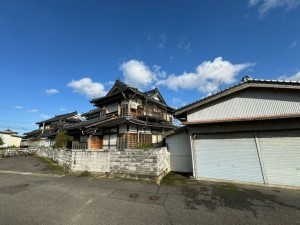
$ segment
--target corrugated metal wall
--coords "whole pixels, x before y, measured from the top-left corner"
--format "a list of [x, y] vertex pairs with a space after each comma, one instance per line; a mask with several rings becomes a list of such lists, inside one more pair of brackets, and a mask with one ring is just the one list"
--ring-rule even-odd
[[234, 94], [221, 99], [213, 104], [208, 105], [192, 110], [187, 116], [189, 122], [197, 120], [205, 121], [206, 120], [237, 118], [249, 118], [258, 117], [279, 115], [288, 114], [295, 114], [300, 113], [300, 97], [299, 92], [291, 90], [282, 90], [279, 92], [275, 90], [271, 89], [248, 89]]
[[294, 130], [292, 131], [270, 131], [258, 132], [258, 137], [259, 145], [261, 156], [261, 160], [264, 167], [265, 175], [267, 179], [267, 183], [271, 184], [292, 185], [296, 186], [300, 186], [300, 130]]
[[197, 134], [192, 147], [194, 154], [195, 177], [199, 178], [206, 178], [230, 180], [263, 183], [279, 185], [285, 185], [300, 186], [300, 130], [278, 130], [276, 131], [262, 131], [256, 132], [256, 137], [254, 132], [226, 133], [202, 134]]
[[260, 164], [253, 132], [245, 132], [241, 133], [232, 133], [210, 134], [199, 134], [193, 142], [195, 172], [195, 176], [199, 178], [208, 178], [230, 180], [249, 182], [263, 183], [264, 182], [261, 170]]
[[190, 141], [188, 133], [184, 132], [175, 134], [172, 135], [167, 137], [166, 140], [169, 152], [170, 152], [170, 159], [171, 171], [182, 172], [192, 172], [192, 163], [191, 154]]

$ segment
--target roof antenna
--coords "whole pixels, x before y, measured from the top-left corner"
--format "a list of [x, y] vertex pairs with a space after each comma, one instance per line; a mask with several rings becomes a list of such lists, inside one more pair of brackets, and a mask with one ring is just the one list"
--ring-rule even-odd
[[248, 75], [247, 75], [243, 77], [241, 81], [242, 82], [248, 82], [251, 78], [252, 80], [252, 77]]
[[221, 83], [223, 78], [221, 77], [218, 82], [217, 88], [220, 92], [222, 89]]

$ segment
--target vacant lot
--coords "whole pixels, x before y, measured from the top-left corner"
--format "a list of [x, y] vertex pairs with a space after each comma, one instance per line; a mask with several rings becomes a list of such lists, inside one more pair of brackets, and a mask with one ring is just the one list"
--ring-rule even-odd
[[272, 225], [281, 224], [299, 224], [300, 218], [300, 191], [283, 189], [248, 186], [239, 186], [229, 183], [215, 183], [190, 181], [183, 177], [176, 175], [170, 175], [163, 181], [161, 186], [148, 182], [110, 179], [90, 177], [80, 177], [73, 175], [63, 175], [64, 171], [37, 158], [30, 156], [0, 159], [0, 224], [10, 225], [25, 224], [119, 224], [228, 224], [268, 224]]

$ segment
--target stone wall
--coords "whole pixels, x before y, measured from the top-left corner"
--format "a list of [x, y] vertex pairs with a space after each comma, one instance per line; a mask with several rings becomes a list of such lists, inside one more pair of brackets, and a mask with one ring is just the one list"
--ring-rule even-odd
[[55, 149], [45, 148], [38, 148], [38, 150], [36, 152], [37, 155], [48, 158], [56, 162], [60, 165], [64, 166], [68, 168], [71, 168], [72, 162], [72, 152], [68, 150]]
[[169, 153], [166, 147], [161, 148], [145, 150], [137, 149], [113, 150], [110, 151], [110, 174], [116, 174], [121, 175], [127, 177], [147, 179], [151, 179], [160, 177], [169, 172], [170, 166], [170, 160]]
[[146, 150], [138, 149], [133, 149], [117, 150], [113, 149], [101, 151], [69, 150], [59, 150], [42, 148], [37, 150], [37, 155], [48, 158], [70, 169], [71, 171], [76, 172], [88, 171], [94, 173], [105, 173], [111, 176], [118, 176], [145, 179], [159, 179], [170, 171], [170, 156], [166, 146], [162, 148], [150, 149]]
[[110, 168], [110, 155], [109, 151], [91, 151], [73, 150], [72, 153], [72, 162], [71, 171], [77, 172], [84, 171], [88, 171], [98, 173], [104, 173], [109, 172]]

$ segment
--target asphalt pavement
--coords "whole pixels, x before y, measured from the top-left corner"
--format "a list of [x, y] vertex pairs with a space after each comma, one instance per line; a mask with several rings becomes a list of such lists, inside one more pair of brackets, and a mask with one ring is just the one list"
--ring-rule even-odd
[[132, 225], [155, 224], [231, 224], [259, 224], [280, 225], [284, 224], [295, 225], [300, 225], [300, 190], [294, 190], [278, 188], [238, 185], [230, 183], [217, 183], [204, 181], [186, 182], [172, 182], [176, 177], [169, 177], [168, 182], [164, 182], [159, 186], [152, 182], [148, 182], [91, 177], [80, 177], [73, 175], [61, 175], [56, 171], [50, 170], [46, 162], [31, 156], [0, 159], [0, 225], [40, 225], [113, 224], [128, 224]]

